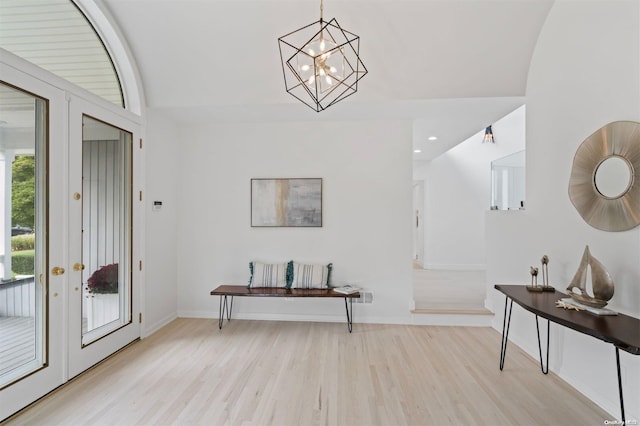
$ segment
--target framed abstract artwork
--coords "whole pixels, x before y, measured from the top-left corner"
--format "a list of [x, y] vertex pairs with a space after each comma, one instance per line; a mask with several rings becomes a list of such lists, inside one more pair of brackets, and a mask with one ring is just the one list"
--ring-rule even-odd
[[322, 178], [274, 178], [272, 179], [251, 179], [251, 227], [322, 227]]

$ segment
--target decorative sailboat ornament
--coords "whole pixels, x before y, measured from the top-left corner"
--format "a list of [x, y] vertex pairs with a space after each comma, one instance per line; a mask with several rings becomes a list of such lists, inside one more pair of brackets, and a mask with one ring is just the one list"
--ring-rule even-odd
[[[613, 296], [614, 292], [614, 284], [611, 276], [601, 262], [591, 255], [588, 244], [585, 248], [581, 262], [577, 271], [573, 279], [567, 288], [572, 299], [584, 305], [596, 308], [603, 308]], [[588, 272], [589, 267], [591, 270], [591, 281], [593, 296], [588, 294], [586, 285]]]

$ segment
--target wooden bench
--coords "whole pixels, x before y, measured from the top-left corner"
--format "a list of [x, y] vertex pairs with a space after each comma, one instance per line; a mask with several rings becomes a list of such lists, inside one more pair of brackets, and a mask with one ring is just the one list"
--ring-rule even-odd
[[[221, 285], [210, 292], [211, 295], [220, 296], [219, 315], [219, 329], [221, 329], [224, 321], [225, 313], [228, 322], [230, 320], [234, 297], [302, 297], [325, 298], [344, 298], [347, 320], [347, 326], [350, 333], [352, 332], [352, 322], [353, 298], [360, 298], [360, 293], [358, 292], [347, 294], [338, 293], [332, 289], [313, 289], [281, 288], [259, 287], [250, 288], [245, 285]], [[228, 303], [227, 297], [231, 298], [230, 303]]]

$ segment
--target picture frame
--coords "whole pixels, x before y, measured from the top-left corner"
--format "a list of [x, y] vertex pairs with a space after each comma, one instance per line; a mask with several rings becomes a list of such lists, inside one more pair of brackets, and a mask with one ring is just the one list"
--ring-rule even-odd
[[251, 182], [251, 227], [322, 227], [322, 178], [253, 178]]

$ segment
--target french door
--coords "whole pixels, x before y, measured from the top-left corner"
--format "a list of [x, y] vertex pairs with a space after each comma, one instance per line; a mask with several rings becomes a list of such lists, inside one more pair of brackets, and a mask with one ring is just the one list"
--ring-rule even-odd
[[[0, 129], [0, 151], [2, 155], [2, 231], [3, 280], [0, 284], [0, 337], [2, 341], [0, 365], [0, 421], [4, 418], [55, 388], [65, 381], [66, 333], [66, 275], [50, 273], [53, 268], [63, 268], [66, 262], [67, 231], [68, 227], [65, 202], [67, 182], [66, 169], [68, 160], [64, 124], [67, 120], [67, 106], [64, 92], [8, 65], [0, 63], [0, 120], [4, 123]], [[25, 184], [23, 198], [33, 202], [18, 206], [15, 200], [19, 193], [18, 183]], [[18, 172], [16, 163], [30, 164], [29, 168]], [[18, 220], [23, 221], [29, 210], [32, 216], [27, 223], [13, 223]], [[25, 233], [13, 237], [14, 230]], [[23, 240], [21, 244], [17, 243], [18, 238]]]
[[69, 287], [69, 342], [68, 365], [69, 378], [77, 375], [140, 336], [138, 284], [133, 264], [134, 248], [134, 224], [137, 219], [134, 203], [134, 155], [133, 142], [140, 139], [137, 123], [78, 97], [70, 102], [69, 114], [70, 132], [69, 155], [69, 262], [70, 266]]
[[[0, 170], [0, 205], [0, 239], [3, 245], [0, 249], [0, 390], [0, 421], [34, 401], [139, 337], [140, 296], [138, 262], [133, 260], [141, 258], [137, 241], [141, 241], [140, 221], [142, 213], [139, 192], [140, 151], [136, 143], [140, 138], [140, 126], [134, 117], [116, 107], [50, 84], [6, 63], [0, 63]], [[26, 186], [31, 188], [33, 225], [16, 223], [11, 210], [30, 211], [13, 202], [9, 193], [21, 190], [12, 181], [30, 179]], [[12, 231], [30, 233], [24, 239], [32, 242], [31, 246], [17, 252], [18, 243]], [[19, 180], [15, 162], [32, 164], [31, 175], [21, 172]]]

